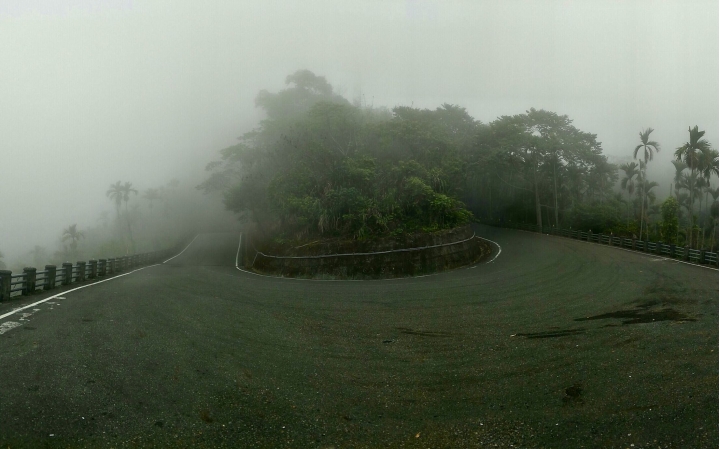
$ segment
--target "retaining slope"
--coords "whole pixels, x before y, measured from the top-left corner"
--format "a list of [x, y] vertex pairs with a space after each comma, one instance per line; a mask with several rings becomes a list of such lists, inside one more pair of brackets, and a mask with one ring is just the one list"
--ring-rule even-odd
[[470, 225], [439, 233], [411, 236], [401, 240], [393, 239], [381, 239], [376, 241], [353, 245], [347, 242], [334, 244], [327, 243], [288, 249], [279, 254], [269, 254], [259, 251], [246, 260], [246, 267], [262, 273], [290, 277], [312, 277], [320, 275], [343, 278], [388, 278], [414, 276], [447, 270], [477, 262], [491, 253], [492, 249], [488, 243], [475, 237]]

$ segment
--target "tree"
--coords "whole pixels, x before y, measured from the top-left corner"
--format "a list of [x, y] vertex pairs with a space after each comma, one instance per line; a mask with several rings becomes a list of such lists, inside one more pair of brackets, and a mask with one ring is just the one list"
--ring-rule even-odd
[[[633, 158], [636, 159], [639, 151], [641, 148], [643, 151], [643, 160], [645, 165], [641, 165], [641, 171], [640, 175], [641, 185], [641, 190], [644, 186], [645, 170], [644, 170], [647, 163], [653, 159], [653, 152], [657, 153], [660, 149], [659, 143], [649, 140], [649, 136], [654, 130], [650, 127], [639, 133], [641, 141], [641, 143], [634, 148]], [[645, 196], [644, 192], [641, 192], [641, 213], [640, 234], [640, 238], [642, 241], [643, 224], [643, 220], [645, 213]]]
[[63, 230], [62, 242], [69, 240], [70, 241], [71, 257], [77, 257], [77, 245], [80, 239], [85, 237], [84, 232], [78, 230], [76, 224], [74, 224]]
[[621, 181], [621, 188], [628, 191], [628, 213], [627, 226], [629, 229], [629, 209], [631, 201], [632, 196], [635, 191], [635, 179], [641, 174], [638, 168], [638, 164], [634, 162], [630, 162], [620, 166], [620, 169], [625, 173], [625, 177]]
[[[688, 128], [690, 137], [689, 141], [676, 149], [675, 156], [678, 161], [682, 160], [691, 169], [691, 177], [688, 179], [694, 183], [696, 179], [695, 172], [699, 169], [701, 154], [706, 151], [710, 151], [710, 145], [703, 137], [706, 131], [699, 131], [697, 124], [694, 128]], [[694, 184], [687, 187], [690, 191], [690, 225], [692, 229], [692, 218], [694, 207], [694, 197], [693, 192], [695, 188]], [[688, 236], [693, 231], [690, 228]]]
[[37, 245], [35, 245], [33, 249], [29, 252], [32, 256], [34, 267], [41, 267], [46, 261], [46, 253], [47, 253], [45, 248]]
[[116, 216], [119, 221], [120, 209], [122, 204], [123, 194], [123, 187], [121, 181], [117, 181], [116, 183], [112, 184], [106, 193], [107, 197], [114, 201], [116, 210]]
[[[699, 157], [698, 169], [703, 177], [703, 183], [702, 187], [704, 188], [706, 210], [708, 207], [708, 195], [711, 191], [711, 181], [712, 175], [718, 176], [718, 151], [713, 149], [709, 149], [701, 150], [700, 159]], [[704, 238], [705, 228], [707, 224], [707, 220], [709, 213], [704, 214], [703, 229], [703, 242]], [[701, 197], [701, 204], [702, 202], [702, 195]], [[701, 205], [701, 212], [702, 210], [702, 203]]]
[[152, 211], [153, 207], [153, 202], [161, 199], [162, 197], [160, 193], [160, 189], [154, 188], [149, 188], [151, 189], [147, 189], [144, 193], [142, 197], [148, 200], [148, 205], [151, 211]]
[[130, 193], [138, 194], [137, 190], [132, 188], [132, 183], [126, 181], [121, 188], [122, 195], [122, 199], [125, 203], [125, 213], [129, 239], [131, 244], [131, 251], [134, 252], [135, 250], [135, 243], [132, 232], [132, 228], [131, 224], [130, 215], [128, 211], [128, 202], [130, 198]]
[[[646, 230], [646, 238], [648, 238], [649, 226], [649, 221], [647, 215], [647, 211], [650, 205], [655, 202], [656, 196], [652, 189], [658, 186], [658, 183], [649, 181], [643, 178], [641, 181], [641, 188], [639, 192], [642, 196], [641, 199], [641, 203], [648, 205], [648, 208], [643, 208], [642, 212], [645, 216], [641, 216], [641, 223], [645, 222]], [[641, 230], [641, 236], [642, 234], [642, 228]]]

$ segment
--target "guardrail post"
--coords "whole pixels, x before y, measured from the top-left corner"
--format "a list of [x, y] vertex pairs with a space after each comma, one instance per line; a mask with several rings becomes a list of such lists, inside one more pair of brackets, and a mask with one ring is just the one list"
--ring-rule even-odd
[[686, 261], [689, 261], [689, 246], [685, 246], [684, 249], [683, 255], [682, 259]]
[[705, 249], [701, 249], [700, 252], [698, 262], [700, 264], [705, 264], [706, 262], [706, 251]]
[[608, 239], [608, 244], [609, 246], [613, 246], [613, 236], [611, 233]]
[[633, 236], [632, 240], [631, 247], [632, 250], [636, 250], [636, 240]]
[[22, 295], [28, 295], [34, 293], [36, 284], [36, 276], [37, 270], [33, 267], [24, 267], [23, 271], [25, 278], [25, 280], [22, 291]]
[[587, 236], [587, 241], [590, 242], [592, 241], [592, 232], [593, 231], [589, 230]]
[[12, 276], [12, 272], [9, 270], [0, 270], [0, 302], [5, 301], [10, 299], [11, 288]]
[[81, 282], [85, 281], [85, 271], [86, 263], [83, 261], [79, 261], [76, 263], [77, 271], [77, 282]]
[[55, 287], [56, 275], [56, 265], [45, 265], [45, 272], [46, 270], [44, 285], [43, 290], [47, 290], [51, 289]]
[[63, 271], [64, 269], [64, 274], [63, 278], [62, 285], [68, 285], [72, 283], [72, 272], [73, 264], [69, 262], [66, 262], [62, 264]]
[[105, 259], [99, 259], [98, 262], [98, 276], [104, 276], [106, 275], [107, 267], [107, 260]]
[[97, 276], [97, 267], [98, 263], [97, 260], [91, 260], [89, 261], [90, 267], [90, 271], [88, 277], [90, 279], [95, 279]]
[[676, 249], [676, 245], [675, 244], [671, 244], [667, 246], [671, 247], [670, 248], [670, 257], [674, 258], [675, 256]]
[[[655, 244], [657, 245], [656, 246], [655, 250], [656, 254], [661, 256], [662, 254], [662, 249], [664, 244], [660, 242], [659, 242]], [[667, 246], [669, 245], [664, 245]]]

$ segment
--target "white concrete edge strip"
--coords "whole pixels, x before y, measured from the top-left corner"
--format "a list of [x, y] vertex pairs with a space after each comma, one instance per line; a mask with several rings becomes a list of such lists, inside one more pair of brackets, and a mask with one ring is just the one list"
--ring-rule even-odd
[[494, 244], [498, 247], [498, 253], [489, 261], [485, 263], [491, 263], [500, 255], [502, 251], [501, 247], [498, 243], [488, 239], [479, 237], [478, 238], [489, 241], [490, 242]]
[[282, 256], [268, 255], [258, 251], [256, 251], [256, 256], [261, 255], [265, 257], [279, 259], [307, 259], [326, 258], [352, 256], [361, 256], [383, 254], [387, 254], [397, 252], [409, 252], [454, 245], [469, 241], [476, 237], [475, 232], [470, 238], [455, 242], [421, 247], [408, 248], [393, 250], [375, 252], [357, 253], [348, 253], [334, 254], [311, 256]]
[[0, 315], [0, 319], [3, 319], [24, 310], [43, 303], [53, 299], [66, 299], [61, 296], [68, 293], [88, 287], [92, 286], [125, 276], [144, 269], [159, 265], [161, 264], [155, 264], [153, 265], [145, 266], [132, 271], [115, 276], [111, 278], [104, 279], [93, 283], [81, 286], [68, 290], [62, 292], [44, 299], [22, 307], [14, 310], [10, 312]]
[[[398, 278], [376, 279], [367, 279], [363, 280], [357, 279], [313, 279], [289, 278], [265, 275], [245, 270], [239, 267], [239, 255], [242, 239], [242, 233], [241, 233], [236, 257], [235, 268], [241, 272], [257, 276], [275, 279], [293, 281], [304, 281], [327, 282], [362, 282], [385, 281], [395, 281], [420, 278], [446, 274], [453, 271], [453, 270], [423, 275]], [[499, 250], [498, 254], [493, 259], [497, 258], [501, 252], [500, 245], [492, 241], [491, 242], [498, 246]], [[474, 235], [472, 238], [481, 238]]]
[[177, 257], [187, 250], [190, 246], [195, 240], [199, 234], [196, 234], [196, 235], [193, 239], [181, 252], [174, 256], [162, 262], [163, 264]]

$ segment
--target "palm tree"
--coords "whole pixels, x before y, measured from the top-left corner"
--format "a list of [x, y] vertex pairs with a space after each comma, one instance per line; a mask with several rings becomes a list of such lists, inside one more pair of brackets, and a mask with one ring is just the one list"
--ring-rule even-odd
[[99, 218], [95, 221], [102, 222], [104, 228], [106, 228], [108, 223], [108, 211], [102, 211], [100, 214]]
[[[701, 153], [710, 150], [710, 145], [703, 137], [706, 131], [699, 131], [697, 124], [694, 128], [689, 128], [690, 140], [683, 145], [677, 148], [675, 154], [676, 160], [682, 160], [687, 164], [691, 171], [691, 181], [695, 181], [695, 171], [699, 169]], [[694, 206], [694, 196], [692, 193], [694, 186], [689, 186], [690, 193], [690, 201], [691, 229], [692, 227], [692, 217]]]
[[[703, 183], [702, 187], [704, 188], [705, 196], [705, 207], [708, 208], [708, 195], [711, 185], [710, 181], [713, 174], [718, 175], [718, 170], [717, 166], [718, 158], [718, 151], [713, 149], [709, 149], [702, 150], [699, 159], [698, 169], [703, 177]], [[707, 221], [707, 213], [704, 217], [703, 226], [703, 236]], [[701, 206], [700, 210], [702, 211], [702, 195], [701, 198]]]
[[679, 184], [684, 170], [689, 167], [682, 161], [674, 160], [671, 161], [675, 168], [675, 174], [673, 179], [675, 194], [676, 192], [676, 200], [680, 189]]
[[131, 248], [134, 253], [135, 247], [134, 237], [133, 239], [131, 224], [128, 209], [128, 202], [130, 198], [130, 193], [138, 194], [137, 190], [132, 188], [132, 183], [128, 182], [125, 182], [120, 189], [122, 193], [122, 199], [125, 203], [126, 220], [128, 229], [128, 233], [131, 245]]
[[72, 251], [73, 256], [77, 256], [77, 244], [80, 239], [84, 237], [84, 232], [77, 230], [77, 226], [78, 225], [74, 224], [63, 230], [63, 234], [62, 241], [70, 240], [70, 247]]
[[[643, 177], [641, 180], [641, 203], [643, 204], [647, 203], [648, 207], [656, 200], [656, 196], [652, 189], [658, 186], [658, 183], [649, 181]], [[646, 238], [648, 237], [649, 227], [648, 221], [646, 216], [641, 216], [641, 223], [645, 223]], [[647, 210], [643, 209], [642, 213], [648, 215], [650, 214], [646, 214]], [[641, 227], [640, 232], [641, 237], [642, 235], [643, 227]]]
[[697, 216], [694, 212], [694, 206], [695, 202], [699, 197], [702, 201], [703, 188], [705, 185], [705, 180], [701, 176], [700, 172], [694, 172], [696, 173], [683, 174], [678, 184], [680, 188], [687, 191], [684, 195], [686, 203], [685, 207], [688, 211], [689, 219], [689, 225], [691, 228], [697, 225]]
[[123, 186], [121, 187], [122, 195], [122, 199], [125, 203], [126, 214], [127, 212], [127, 206], [130, 196], [131, 193], [138, 194], [137, 190], [132, 188], [132, 183], [128, 182], [125, 182]]
[[641, 144], [637, 145], [634, 151], [633, 158], [637, 160], [637, 155], [640, 149], [643, 148], [643, 159], [646, 164], [653, 159], [653, 152], [658, 153], [660, 149], [659, 143], [655, 141], [649, 141], [649, 135], [655, 130], [651, 128], [648, 128], [643, 131], [639, 133], [641, 140]]
[[110, 188], [107, 191], [105, 195], [115, 202], [115, 206], [117, 215], [117, 219], [119, 220], [119, 215], [123, 197], [123, 187], [120, 180], [115, 183], [116, 184], [111, 184]]
[[620, 169], [625, 173], [625, 177], [621, 180], [621, 187], [623, 190], [627, 190], [629, 199], [628, 204], [627, 226], [629, 229], [629, 220], [630, 214], [629, 209], [631, 201], [632, 196], [635, 191], [635, 179], [640, 173], [638, 169], [638, 164], [634, 162], [630, 162], [620, 166]]
[[150, 209], [152, 212], [153, 206], [153, 201], [159, 200], [162, 198], [160, 193], [160, 189], [156, 188], [150, 188], [145, 191], [143, 197], [144, 198], [148, 200]]
[[713, 219], [713, 227], [711, 241], [711, 251], [715, 249], [715, 232], [717, 228], [718, 220], [718, 209], [719, 203], [718, 205], [719, 188], [716, 188], [710, 192], [714, 200], [710, 208], [710, 212]]
[[[653, 157], [653, 152], [658, 153], [660, 150], [660, 146], [658, 142], [649, 140], [649, 135], [654, 131], [652, 128], [648, 128], [639, 133], [642, 143], [636, 146], [633, 155], [634, 159], [637, 159], [638, 152], [642, 147], [643, 151], [643, 157], [644, 165], [641, 163], [641, 188], [644, 187], [644, 171], [645, 166]], [[645, 212], [644, 210], [645, 204], [645, 196], [644, 192], [641, 192], [641, 213], [640, 234], [640, 238], [642, 241], [643, 220]]]
[[33, 249], [28, 253], [32, 255], [34, 267], [40, 267], [46, 257], [46, 249], [36, 244]]

